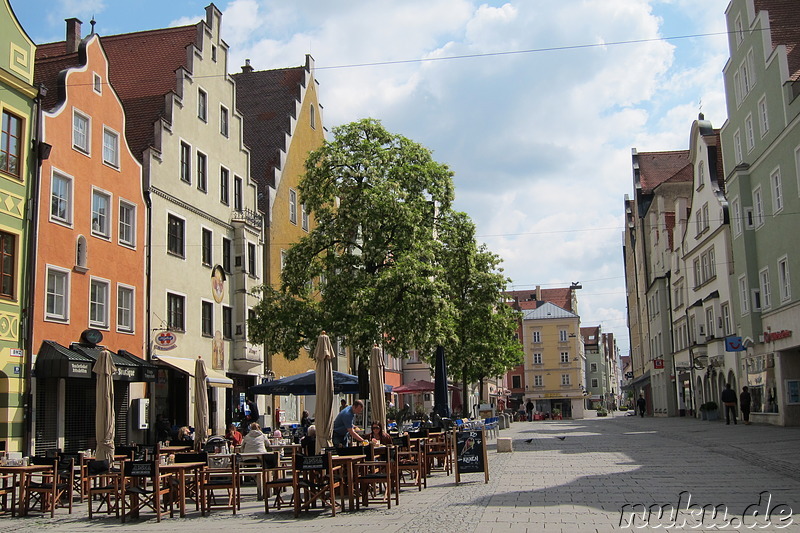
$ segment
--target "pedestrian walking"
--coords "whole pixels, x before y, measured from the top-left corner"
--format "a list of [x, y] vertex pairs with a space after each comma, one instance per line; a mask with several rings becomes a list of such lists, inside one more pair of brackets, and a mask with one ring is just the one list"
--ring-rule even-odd
[[743, 421], [747, 426], [751, 423], [749, 419], [751, 404], [751, 396], [749, 390], [747, 386], [743, 386], [739, 398], [739, 405]]
[[737, 424], [736, 413], [737, 398], [735, 392], [732, 388], [728, 382], [724, 391], [722, 392], [721, 399], [724, 406], [726, 419], [726, 425], [730, 425], [731, 419], [732, 417], [735, 426]]
[[528, 422], [533, 420], [533, 415], [534, 405], [531, 399], [528, 399], [526, 405], [527, 418]]
[[642, 393], [640, 395], [637, 401], [637, 408], [641, 417], [644, 417], [647, 405], [647, 403]]

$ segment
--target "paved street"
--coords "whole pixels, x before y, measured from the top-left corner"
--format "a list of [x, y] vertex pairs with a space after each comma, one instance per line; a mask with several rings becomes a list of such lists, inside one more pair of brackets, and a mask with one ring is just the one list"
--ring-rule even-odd
[[[600, 532], [621, 530], [621, 508], [627, 504], [674, 506], [681, 510], [670, 519], [668, 507], [663, 518], [649, 517], [649, 529], [673, 525], [672, 529], [715, 531], [714, 524], [732, 530], [788, 531], [800, 531], [800, 428], [732, 425], [681, 418], [642, 418], [619, 414], [613, 418], [597, 418], [575, 421], [519, 422], [499, 435], [513, 438], [514, 453], [497, 454], [492, 443], [489, 448], [490, 482], [484, 485], [482, 474], [464, 475], [460, 486], [440, 472], [435, 474], [421, 493], [407, 488], [401, 495], [401, 506], [390, 509], [374, 507], [354, 513], [341, 513], [332, 519], [327, 512], [295, 520], [290, 509], [265, 516], [261, 502], [256, 503], [252, 488], [247, 489], [241, 513], [235, 517], [222, 510], [204, 518], [193, 512], [185, 519], [146, 520], [123, 526], [126, 531], [241, 531], [278, 529], [282, 531], [477, 532]], [[21, 519], [0, 518], [0, 530], [23, 532], [46, 529], [73, 532], [121, 527], [116, 519], [87, 520], [84, 506], [70, 516], [60, 509], [55, 520], [40, 517]], [[644, 527], [640, 505], [636, 522], [628, 514], [622, 523], [634, 529]], [[795, 523], [778, 530], [780, 514]], [[773, 510], [772, 522], [767, 524], [765, 508]], [[716, 506], [721, 515], [711, 517], [710, 506]], [[703, 506], [708, 506], [706, 516], [701, 516]]]

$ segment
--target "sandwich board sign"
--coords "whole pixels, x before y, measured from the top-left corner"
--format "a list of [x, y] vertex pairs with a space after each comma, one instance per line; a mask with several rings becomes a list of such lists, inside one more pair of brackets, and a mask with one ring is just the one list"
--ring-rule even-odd
[[460, 477], [462, 473], [484, 473], [485, 483], [488, 483], [489, 479], [487, 455], [485, 444], [485, 433], [483, 429], [477, 429], [455, 432], [455, 438], [456, 462], [455, 467], [456, 479], [456, 483], [460, 483]]

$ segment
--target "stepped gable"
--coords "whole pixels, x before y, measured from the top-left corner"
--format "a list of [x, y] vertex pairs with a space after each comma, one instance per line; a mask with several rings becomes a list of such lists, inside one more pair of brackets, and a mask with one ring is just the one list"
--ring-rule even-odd
[[756, 13], [763, 10], [768, 12], [770, 32], [773, 48], [782, 44], [786, 47], [789, 70], [789, 78], [792, 82], [800, 79], [800, 32], [800, 11], [797, 0], [753, 0]]

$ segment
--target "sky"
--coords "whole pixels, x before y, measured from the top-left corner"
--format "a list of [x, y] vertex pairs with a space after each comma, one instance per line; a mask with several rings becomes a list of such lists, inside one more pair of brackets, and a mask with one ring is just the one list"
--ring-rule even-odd
[[[431, 149], [435, 159], [455, 171], [456, 209], [467, 213], [476, 224], [478, 239], [501, 258], [512, 290], [561, 287], [579, 281], [578, 306], [582, 327], [601, 325], [603, 332], [615, 334], [622, 356], [629, 353], [622, 243], [624, 196], [633, 194], [631, 151], [687, 150], [691, 124], [701, 110], [716, 129], [726, 121], [722, 74], [728, 53], [724, 13], [729, 0], [512, 0], [507, 2], [460, 0], [220, 0], [215, 4], [223, 12], [222, 35], [230, 47], [229, 71], [236, 72], [247, 58], [257, 71], [303, 65], [306, 53], [314, 56], [326, 129], [367, 117], [379, 119], [389, 131], [403, 135]], [[204, 17], [206, 2], [195, 0], [9, 0], [23, 26], [36, 44], [65, 39], [65, 18], [81, 18], [85, 34], [94, 16], [97, 34], [108, 35], [194, 23]]]

